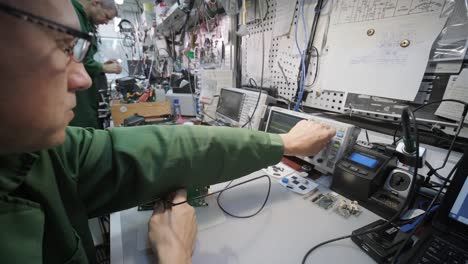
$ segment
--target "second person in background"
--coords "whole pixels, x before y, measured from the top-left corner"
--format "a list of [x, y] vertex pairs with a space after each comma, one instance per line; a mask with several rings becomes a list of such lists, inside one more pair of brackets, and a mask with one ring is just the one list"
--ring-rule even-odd
[[87, 72], [91, 78], [93, 83], [89, 90], [76, 92], [77, 105], [74, 109], [75, 117], [70, 124], [71, 126], [99, 128], [103, 128], [98, 115], [99, 97], [99, 87], [107, 87], [107, 80], [104, 74], [109, 73], [118, 74], [122, 72], [122, 68], [120, 64], [117, 60], [110, 60], [104, 63], [100, 63], [93, 58], [98, 51], [98, 43], [100, 42], [97, 35], [97, 29], [99, 25], [107, 24], [112, 19], [117, 16], [117, 9], [114, 0], [71, 0], [80, 22], [81, 31], [93, 34], [93, 40], [88, 53], [83, 63]]

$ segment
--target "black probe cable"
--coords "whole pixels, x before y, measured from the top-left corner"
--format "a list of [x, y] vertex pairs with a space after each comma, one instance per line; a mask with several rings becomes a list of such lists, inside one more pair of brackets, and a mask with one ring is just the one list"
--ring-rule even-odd
[[414, 196], [414, 192], [415, 184], [417, 177], [418, 170], [419, 148], [419, 138], [416, 120], [413, 112], [409, 107], [404, 110], [408, 111], [414, 125], [415, 140], [416, 146], [416, 155], [413, 174], [413, 181], [411, 181], [410, 190], [409, 195], [405, 202], [398, 212], [390, 219], [385, 222], [384, 224], [360, 233], [343, 236], [328, 240], [318, 244], [310, 249], [308, 251], [304, 256], [302, 260], [302, 264], [305, 264], [308, 257], [313, 251], [322, 246], [330, 243], [349, 238], [366, 235], [367, 234], [382, 230], [386, 228], [393, 222], [398, 219], [407, 208], [411, 199], [412, 201], [412, 196]]
[[233, 181], [230, 182], [219, 194], [217, 198], [217, 202], [218, 206], [223, 212], [232, 217], [237, 218], [241, 218], [245, 219], [246, 218], [250, 218], [255, 216], [263, 210], [269, 198], [271, 190], [271, 185], [272, 185], [270, 176], [264, 175], [259, 178], [265, 177], [267, 178], [269, 182], [267, 194], [265, 199], [261, 207], [254, 213], [250, 215], [245, 216], [241, 216], [235, 215], [229, 212], [221, 205], [220, 200], [221, 196], [225, 190], [227, 190], [230, 185], [231, 185]]
[[254, 85], [259, 92], [257, 99], [256, 104], [251, 116], [249, 118], [248, 116], [248, 121], [247, 121], [240, 127], [243, 128], [248, 124], [251, 123], [256, 111], [262, 94], [263, 88], [261, 87], [259, 88], [255, 80], [251, 78], [249, 79], [249, 83], [252, 87]]
[[232, 182], [226, 186], [223, 190], [218, 191], [204, 195], [198, 196], [194, 198], [181, 202], [177, 203], [173, 203], [170, 201], [168, 201], [168, 204], [172, 206], [176, 206], [196, 200], [210, 196], [216, 194], [221, 193], [225, 191], [239, 186], [262, 178], [268, 178], [269, 183], [268, 192], [265, 200], [261, 208], [255, 213], [253, 215], [244, 217], [240, 216], [236, 216], [227, 212], [225, 209], [220, 206], [221, 210], [222, 210], [226, 213], [234, 217], [242, 218], [246, 218], [254, 216], [258, 214], [265, 206], [268, 200], [270, 194], [271, 188], [271, 180], [269, 176], [267, 175], [262, 175], [242, 182], [231, 186], [230, 185]]
[[439, 167], [435, 169], [435, 173], [436, 172], [441, 169], [444, 168], [453, 149], [454, 144], [462, 129], [464, 124], [464, 121], [468, 112], [468, 104], [464, 104], [464, 109], [457, 128], [457, 131], [450, 145], [448, 153], [445, 158], [443, 164]]
[[427, 175], [429, 176], [428, 178], [429, 180], [432, 175], [434, 175], [438, 178], [444, 181], [449, 181], [449, 179], [447, 179], [441, 176], [438, 172], [441, 169], [445, 167], [451, 153], [455, 144], [455, 142], [459, 135], [463, 127], [465, 118], [466, 118], [468, 111], [468, 104], [464, 103], [464, 110], [460, 118], [459, 125], [458, 125], [456, 133], [449, 147], [448, 152], [445, 158], [443, 163], [440, 167], [436, 168], [434, 168], [426, 161], [425, 163], [427, 167], [428, 165], [429, 171]]
[[[427, 208], [421, 219], [421, 221], [419, 221], [405, 240], [399, 247], [398, 250], [394, 256], [392, 260], [391, 264], [395, 264], [398, 258], [405, 246], [414, 234], [419, 227], [423, 224], [425, 219], [429, 214], [433, 205], [439, 198], [442, 192], [442, 191], [446, 186], [448, 182], [449, 181], [445, 181], [440, 189]], [[448, 180], [450, 180], [454, 173], [461, 164], [462, 160], [463, 162], [463, 157], [461, 157], [457, 164], [453, 167], [451, 171], [447, 177]]]
[[[416, 231], [417, 228], [423, 223], [425, 219], [429, 214], [430, 209], [434, 203], [439, 197], [442, 192], [450, 181], [451, 177], [463, 160], [463, 155], [452, 169], [440, 188], [436, 196], [432, 201], [426, 211], [421, 220], [412, 231], [401, 246], [399, 248], [397, 252], [393, 258], [391, 263], [394, 264], [398, 258], [406, 244]], [[440, 168], [445, 167], [447, 161], [452, 150], [454, 145], [453, 143], [458, 136], [464, 123], [464, 120], [468, 112], [468, 104], [465, 104], [464, 110], [461, 117], [460, 123], [458, 127], [458, 130], [454, 138], [445, 158], [443, 166], [436, 169], [431, 169], [434, 175]]]
[[[262, 33], [262, 61], [261, 76], [259, 93], [257, 99], [256, 104], [251, 116], [250, 116], [248, 121], [241, 126], [241, 128], [244, 128], [247, 124], [251, 123], [258, 106], [262, 94], [263, 86], [264, 72], [265, 46], [264, 37], [264, 33]], [[259, 88], [257, 85], [256, 81], [251, 78], [249, 80], [250, 85], [252, 80], [253, 80], [257, 89]]]
[[[442, 100], [434, 101], [420, 106], [416, 108], [415, 109], [413, 112], [416, 112], [423, 108], [427, 107], [427, 106], [439, 103], [446, 102], [452, 102], [461, 104], [465, 106], [465, 108], [468, 104], [468, 103], [465, 102], [460, 100], [452, 99], [444, 99]], [[397, 141], [399, 141], [401, 138], [397, 140], [396, 139], [396, 135], [399, 130], [401, 126], [401, 121], [399, 125], [399, 126], [395, 129], [393, 137], [393, 145], [396, 145]]]

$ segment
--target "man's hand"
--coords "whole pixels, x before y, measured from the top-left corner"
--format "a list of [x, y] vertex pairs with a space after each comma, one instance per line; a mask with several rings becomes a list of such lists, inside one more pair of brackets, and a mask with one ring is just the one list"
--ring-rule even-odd
[[316, 154], [326, 147], [332, 137], [336, 134], [336, 130], [327, 126], [309, 121], [303, 120], [296, 124], [288, 133], [280, 135], [283, 141], [284, 145], [284, 155], [299, 156], [311, 156]]
[[103, 65], [103, 72], [105, 73], [109, 73], [120, 74], [122, 71], [122, 67], [120, 63], [118, 61], [114, 60], [108, 60], [110, 61], [106, 61]]
[[[194, 249], [197, 232], [197, 222], [194, 208], [187, 203], [175, 206], [171, 208], [164, 208], [164, 203], [155, 203], [154, 211], [149, 223], [149, 239], [153, 250], [158, 256], [160, 264], [184, 264], [191, 263], [191, 257]], [[187, 200], [187, 194], [185, 190], [180, 190], [176, 192], [173, 203], [179, 203]]]

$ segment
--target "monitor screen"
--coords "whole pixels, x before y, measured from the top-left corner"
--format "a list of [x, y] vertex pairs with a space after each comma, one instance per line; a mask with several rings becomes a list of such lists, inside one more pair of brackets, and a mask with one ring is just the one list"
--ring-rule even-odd
[[466, 225], [468, 225], [468, 179], [465, 179], [465, 181], [450, 211], [449, 216], [451, 218]]
[[375, 159], [368, 156], [363, 155], [355, 152], [356, 153], [352, 153], [349, 157], [349, 161], [350, 160], [356, 163], [372, 169], [376, 167], [378, 164], [378, 160]]
[[278, 134], [287, 133], [294, 126], [300, 121], [304, 119], [299, 117], [293, 116], [279, 112], [272, 111], [270, 115], [269, 124], [268, 122], [266, 132]]
[[240, 114], [242, 103], [244, 96], [244, 94], [239, 92], [223, 89], [222, 88], [220, 95], [219, 102], [218, 100], [217, 113], [218, 113], [227, 117], [233, 120], [238, 121], [240, 120]]

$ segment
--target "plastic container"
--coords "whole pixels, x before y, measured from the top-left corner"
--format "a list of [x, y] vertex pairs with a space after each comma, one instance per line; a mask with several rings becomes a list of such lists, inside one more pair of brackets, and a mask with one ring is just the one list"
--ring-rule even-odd
[[180, 106], [179, 99], [174, 99], [173, 102], [173, 109], [174, 121], [178, 124], [183, 124], [184, 122], [183, 118], [182, 118]]

